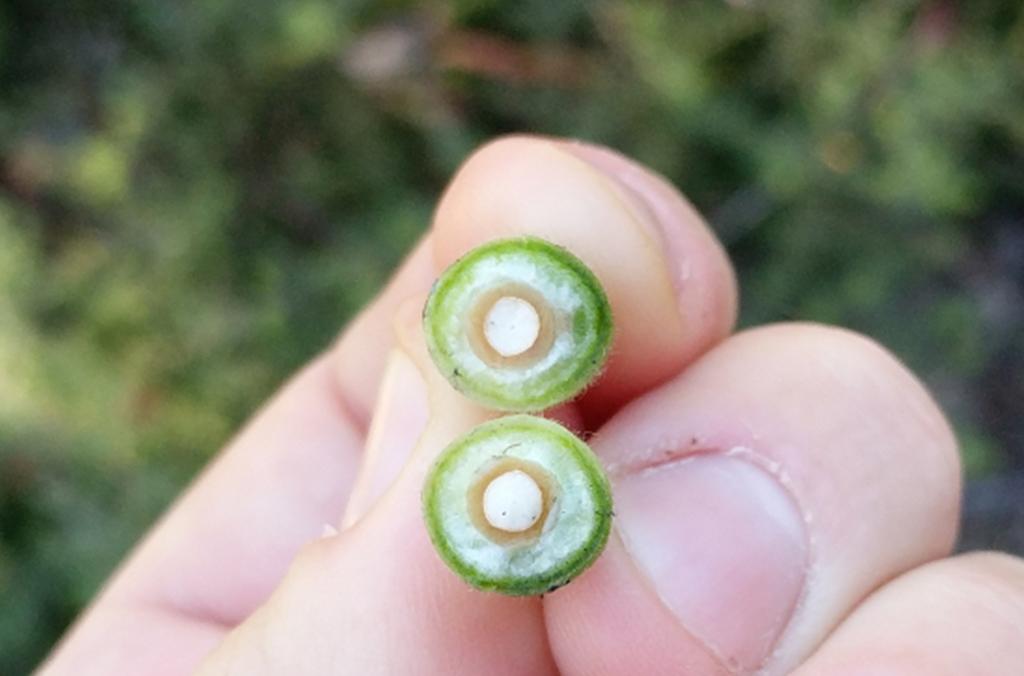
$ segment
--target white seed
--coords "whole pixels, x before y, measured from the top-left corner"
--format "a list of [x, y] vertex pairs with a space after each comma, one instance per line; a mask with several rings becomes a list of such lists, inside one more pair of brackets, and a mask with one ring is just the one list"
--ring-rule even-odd
[[489, 483], [483, 494], [483, 512], [488, 523], [495, 528], [503, 531], [515, 533], [527, 530], [537, 522], [543, 509], [543, 496], [538, 485], [530, 475], [520, 470], [511, 470], [500, 475]]
[[497, 300], [487, 313], [484, 323], [484, 334], [488, 343], [496, 352], [505, 357], [517, 356], [529, 350], [537, 341], [540, 331], [540, 317], [535, 307], [530, 303], [520, 298], [512, 296], [503, 296]]

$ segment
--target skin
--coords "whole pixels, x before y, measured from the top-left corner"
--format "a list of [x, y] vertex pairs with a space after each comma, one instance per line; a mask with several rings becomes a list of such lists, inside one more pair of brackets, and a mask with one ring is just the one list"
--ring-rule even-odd
[[[345, 332], [337, 345], [299, 372], [216, 459], [130, 556], [40, 671], [47, 674], [325, 674], [329, 673], [650, 674], [674, 673], [927, 674], [1012, 673], [1024, 660], [1024, 561], [994, 552], [952, 557], [962, 482], [954, 437], [928, 392], [890, 354], [869, 340], [842, 330], [803, 324], [783, 324], [732, 334], [737, 299], [733, 274], [724, 253], [694, 210], [665, 181], [606, 149], [520, 136], [490, 143], [467, 160], [440, 202], [432, 228], [380, 296]], [[455, 393], [431, 367], [418, 326], [419, 309], [434, 277], [457, 257], [485, 240], [517, 234], [535, 234], [570, 248], [599, 276], [612, 303], [617, 331], [611, 360], [599, 383], [554, 415], [570, 427], [596, 431], [591, 445], [609, 469], [616, 498], [615, 532], [599, 561], [571, 585], [542, 598], [509, 598], [470, 590], [445, 568], [431, 548], [419, 515], [420, 486], [431, 461], [449, 441], [492, 415]]]

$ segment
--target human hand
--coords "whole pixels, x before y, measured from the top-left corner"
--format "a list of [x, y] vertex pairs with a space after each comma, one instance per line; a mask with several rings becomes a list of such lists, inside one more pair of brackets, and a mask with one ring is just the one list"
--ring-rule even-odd
[[[156, 526], [42, 668], [44, 674], [483, 674], [718, 674], [763, 671], [770, 674], [1003, 674], [1024, 663], [1024, 562], [994, 552], [952, 557], [960, 500], [960, 471], [954, 436], [927, 392], [892, 356], [867, 339], [842, 330], [806, 324], [781, 324], [731, 335], [737, 306], [734, 276], [724, 253], [694, 210], [666, 182], [609, 150], [521, 136], [489, 144], [469, 159], [442, 198], [433, 227], [378, 299], [357, 318], [334, 347], [307, 366], [260, 412]], [[430, 545], [420, 515], [420, 489], [431, 460], [449, 441], [490, 415], [453, 391], [428, 362], [418, 321], [423, 300], [437, 274], [462, 254], [487, 240], [518, 234], [532, 234], [567, 247], [593, 268], [609, 295], [616, 321], [616, 342], [606, 373], [580, 399], [552, 413], [571, 428], [597, 431], [590, 443], [610, 472], [616, 499], [615, 531], [602, 558], [573, 584], [541, 598], [513, 598], [474, 591], [444, 567]]]

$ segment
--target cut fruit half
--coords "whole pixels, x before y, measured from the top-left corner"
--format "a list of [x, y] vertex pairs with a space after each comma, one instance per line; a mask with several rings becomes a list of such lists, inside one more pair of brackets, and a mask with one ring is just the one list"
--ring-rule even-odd
[[424, 328], [428, 349], [437, 367], [456, 389], [492, 409], [521, 412], [539, 411], [573, 398], [595, 379], [603, 366], [612, 340], [612, 318], [608, 300], [596, 277], [581, 261], [561, 247], [536, 238], [519, 238], [492, 242], [475, 249], [449, 267], [434, 286], [424, 310]]
[[445, 563], [475, 588], [513, 595], [535, 595], [551, 591], [569, 582], [596, 559], [607, 541], [613, 516], [610, 485], [598, 461], [586, 444], [557, 423], [532, 416], [514, 415], [480, 425], [450, 445], [438, 459], [427, 478], [423, 496], [424, 515], [430, 537]]

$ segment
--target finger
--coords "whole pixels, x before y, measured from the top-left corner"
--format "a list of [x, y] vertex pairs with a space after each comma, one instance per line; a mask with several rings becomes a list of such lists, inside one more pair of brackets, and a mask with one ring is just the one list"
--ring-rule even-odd
[[306, 547], [268, 603], [239, 627], [205, 660], [198, 673], [293, 674], [331, 673], [343, 665], [348, 674], [437, 673], [553, 674], [538, 600], [486, 595], [473, 591], [445, 569], [432, 550], [421, 522], [419, 488], [428, 466], [446, 444], [492, 415], [455, 392], [430, 365], [418, 320], [420, 303], [415, 303], [399, 322], [404, 357], [418, 369], [427, 390], [431, 416], [397, 482], [365, 517], [340, 534]]
[[434, 252], [439, 266], [444, 267], [475, 246], [492, 239], [523, 234], [538, 236], [568, 248], [592, 268], [604, 286], [612, 307], [616, 331], [612, 357], [601, 380], [585, 394], [579, 403], [595, 424], [627, 400], [671, 376], [726, 335], [733, 326], [736, 309], [736, 288], [732, 269], [720, 245], [691, 206], [662, 179], [613, 151], [579, 143], [555, 142], [540, 138], [514, 137], [487, 145], [466, 162], [441, 200], [435, 222]]
[[[361, 314], [333, 351], [315, 360], [285, 386], [218, 457], [154, 529], [58, 647], [47, 668], [47, 673], [82, 673], [82, 663], [101, 665], [107, 657], [122, 668], [101, 673], [152, 673], [167, 666], [168, 653], [150, 649], [153, 645], [176, 643], [175, 660], [197, 661], [221, 636], [266, 599], [301, 546], [319, 535], [324, 524], [337, 522], [345, 506], [360, 463], [366, 401], [375, 394], [374, 374], [389, 349], [390, 335], [382, 339], [380, 326], [391, 318], [400, 299], [428, 287], [433, 277], [429, 238], [413, 252], [378, 300]], [[362, 361], [353, 358], [349, 369], [349, 355], [362, 354]], [[424, 275], [424, 261], [431, 271]]]
[[959, 497], [959, 469], [954, 440], [940, 413], [923, 388], [893, 358], [868, 340], [843, 331], [808, 325], [782, 325], [735, 335], [699, 360], [682, 375], [625, 408], [592, 441], [614, 477], [617, 536], [593, 569], [572, 585], [545, 598], [545, 610], [555, 659], [565, 674], [623, 673], [643, 664], [643, 673], [675, 673], [687, 666], [696, 673], [789, 673], [862, 598], [885, 580], [949, 552], [955, 536]]
[[335, 348], [332, 357], [342, 398], [355, 421], [365, 430], [371, 420], [389, 355], [394, 342], [392, 323], [399, 306], [410, 297], [426, 293], [438, 275], [433, 255], [432, 235], [428, 234], [417, 244], [388, 285], [372, 303], [356, 317], [345, 331]]
[[[484, 241], [526, 233], [563, 245], [590, 265], [609, 295], [616, 326], [616, 340], [608, 367], [596, 386], [586, 392], [580, 401], [548, 413], [575, 430], [593, 429], [609, 411], [637, 393], [669, 377], [730, 332], [736, 315], [735, 278], [723, 251], [699, 216], [669, 184], [622, 156], [599, 147], [532, 137], [510, 137], [487, 145], [472, 156], [459, 171], [439, 204], [431, 236], [437, 272]], [[354, 490], [355, 500], [346, 513], [344, 525], [352, 525], [391, 483], [412, 448], [408, 439], [389, 434], [373, 435], [365, 456], [374, 460], [363, 467]], [[423, 427], [402, 399], [390, 413], [382, 413], [373, 428], [392, 430], [397, 420], [407, 438]], [[379, 337], [379, 330], [369, 334], [375, 344], [388, 343]], [[345, 363], [359, 361], [351, 355]]]
[[178, 656], [209, 648], [209, 638], [248, 613], [264, 599], [302, 543], [314, 537], [325, 516], [340, 512], [347, 486], [354, 478], [359, 436], [340, 409], [329, 361], [321, 358], [294, 378], [220, 456], [135, 553], [59, 647], [46, 673], [85, 673], [83, 665], [117, 663], [121, 669], [104, 673], [159, 673], [168, 654], [149, 649], [152, 645], [180, 641]]
[[392, 348], [385, 370], [374, 415], [368, 433], [361, 468], [345, 510], [342, 527], [347, 528], [355, 524], [371, 507], [399, 473], [415, 443], [427, 424], [428, 408], [427, 389], [418, 369], [400, 348]]
[[[268, 430], [259, 420], [224, 455], [175, 508], [110, 587], [106, 597], [121, 604], [148, 603], [202, 620], [231, 625], [249, 613], [275, 586], [294, 552], [326, 523], [336, 521], [347, 496], [362, 434], [391, 342], [387, 326], [398, 300], [426, 287], [446, 260], [430, 260], [428, 244], [415, 252], [380, 300], [357, 320], [328, 359], [333, 364], [311, 368], [316, 386], [292, 386], [260, 417], [277, 420]], [[734, 315], [732, 275], [720, 251], [700, 224], [683, 213], [682, 201], [659, 203], [659, 213], [675, 218], [674, 226], [690, 234], [678, 240], [689, 257], [687, 283], [673, 288], [664, 252], [655, 252], [650, 213], [640, 220], [638, 207], [626, 207], [625, 188], [587, 163], [542, 139], [508, 139], [482, 149], [473, 158], [501, 155], [520, 166], [533, 163], [549, 177], [546, 201], [555, 206], [566, 197], [595, 207], [556, 215], [563, 228], [566, 218], [578, 220], [569, 237], [549, 236], [573, 249], [597, 232], [608, 235], [619, 248], [620, 261], [643, 260], [627, 267], [635, 277], [624, 279], [606, 257], [597, 267], [621, 321], [632, 322], [659, 316], [667, 328], [680, 326], [677, 310], [683, 306], [710, 328], [689, 331], [664, 329], [678, 342], [669, 346], [636, 339], [620, 340], [616, 350], [624, 356], [638, 349], [656, 349], [670, 358], [650, 360], [659, 368], [638, 369], [635, 383], [628, 368], [612, 367], [616, 381], [632, 386], [668, 376], [657, 371], [672, 369], [725, 333]], [[461, 182], [480, 179], [482, 173], [471, 158], [443, 202], [453, 209], [479, 213], [481, 202], [470, 193], [463, 200], [450, 197]], [[445, 241], [436, 251], [454, 252], [451, 222], [443, 203], [436, 220], [434, 238]], [[523, 229], [542, 236], [548, 222], [542, 210], [526, 210]], [[478, 231], [485, 239], [503, 235], [507, 223], [483, 220]], [[308, 407], [333, 417], [333, 422], [295, 417], [295, 408], [306, 410], [307, 398], [317, 400]], [[517, 194], [528, 175], [507, 182], [506, 203]], [[489, 165], [489, 180], [501, 184], [505, 179], [500, 166]], [[371, 453], [376, 467], [393, 468], [401, 464]], [[726, 298], [722, 307], [710, 305], [719, 296], [699, 291], [707, 286]], [[103, 637], [102, 627], [93, 626], [94, 636]], [[387, 475], [375, 485], [390, 485]], [[627, 364], [639, 361], [634, 357], [622, 357]]]
[[919, 674], [959, 676], [1017, 673], [1024, 664], [1024, 643], [1021, 639], [1024, 622], [1024, 560], [1003, 554], [990, 552], [966, 555], [940, 561], [912, 571], [883, 587], [864, 602], [796, 673], [804, 675], [842, 676], [860, 674]]
[[736, 280], [726, 254], [699, 214], [666, 180], [620, 154], [600, 146], [535, 137], [511, 136], [488, 144], [472, 155], [457, 173], [438, 206], [430, 239], [419, 246], [375, 304], [357, 317], [339, 345], [336, 358], [343, 394], [358, 420], [367, 423], [391, 342], [390, 324], [396, 307], [410, 296], [426, 291], [438, 273], [477, 245], [498, 238], [529, 233], [563, 245], [590, 264], [608, 291], [618, 329], [616, 356], [600, 384], [587, 394], [585, 404], [599, 417], [636, 394], [671, 375], [730, 332], [737, 312]]
[[90, 611], [89, 622], [80, 626], [71, 642], [32, 673], [36, 676], [113, 676], [141, 674], [156, 676], [170, 676], [190, 673], [197, 663], [223, 640], [227, 629], [216, 623], [210, 623], [159, 607], [134, 604], [127, 606], [105, 603]]
[[[288, 636], [304, 644], [326, 626], [333, 628], [333, 640], [311, 647], [317, 666], [343, 663], [354, 672], [383, 673], [450, 671], [502, 673], [546, 673], [551, 667], [537, 599], [509, 599], [472, 591], [442, 565], [429, 543], [420, 516], [420, 490], [425, 472], [441, 449], [481, 417], [480, 410], [455, 393], [427, 360], [421, 334], [403, 342], [403, 349], [427, 381], [432, 416], [412, 456], [402, 443], [382, 444], [410, 458], [392, 484], [361, 473], [359, 483], [389, 486], [360, 520], [346, 519], [347, 531], [304, 552], [270, 603], [235, 632], [205, 667], [213, 674], [231, 664], [254, 668], [267, 663], [269, 637]], [[618, 180], [555, 143], [544, 139], [511, 138], [489, 145], [472, 157], [457, 175], [439, 207], [432, 235], [439, 269], [480, 242], [525, 232], [562, 244], [588, 262], [610, 295], [618, 327], [658, 322], [658, 331], [622, 330], [604, 384], [586, 397], [608, 407], [672, 372], [728, 332], [735, 312], [732, 276], [724, 257], [699, 221], [690, 221], [678, 202], [659, 212], [676, 220], [669, 226], [687, 231], [680, 245], [691, 260], [688, 282], [677, 286], [650, 207], [641, 208]], [[598, 238], [617, 251], [614, 259], [592, 244]], [[418, 331], [418, 315], [405, 323]], [[693, 315], [692, 323], [683, 321], [682, 309]]]
[[[342, 337], [337, 348], [314, 361], [283, 389], [223, 453], [161, 523], [119, 577], [110, 595], [144, 598], [196, 617], [231, 625], [246, 617], [273, 590], [298, 548], [318, 535], [324, 523], [336, 523], [343, 510], [358, 469], [363, 442], [361, 414], [364, 398], [376, 389], [360, 379], [372, 377], [376, 364], [382, 363], [391, 341], [378, 336], [383, 316], [392, 316], [401, 298], [428, 286], [432, 277], [423, 270], [429, 251], [429, 239], [416, 248], [382, 294]], [[362, 353], [365, 369], [337, 371], [350, 352]]]

